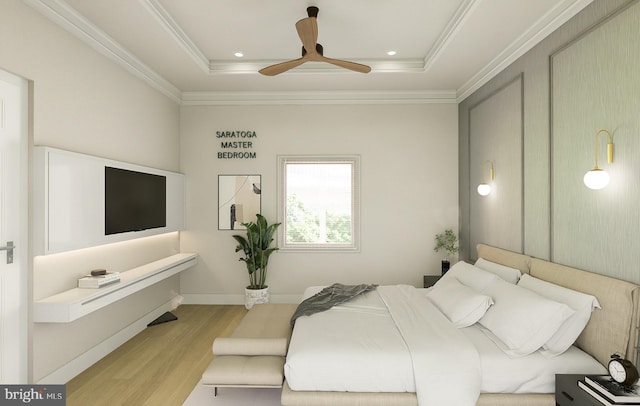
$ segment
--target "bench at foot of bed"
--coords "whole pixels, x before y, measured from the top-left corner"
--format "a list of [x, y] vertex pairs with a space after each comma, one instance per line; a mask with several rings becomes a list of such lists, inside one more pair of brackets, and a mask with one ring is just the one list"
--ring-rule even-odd
[[287, 349], [291, 334], [290, 319], [298, 305], [292, 304], [260, 304], [253, 307], [244, 317], [230, 337], [217, 337], [213, 343], [213, 350], [214, 358], [202, 376], [202, 385], [214, 387], [214, 395], [217, 395], [217, 387], [232, 387], [275, 388], [282, 387], [284, 379], [284, 366]]

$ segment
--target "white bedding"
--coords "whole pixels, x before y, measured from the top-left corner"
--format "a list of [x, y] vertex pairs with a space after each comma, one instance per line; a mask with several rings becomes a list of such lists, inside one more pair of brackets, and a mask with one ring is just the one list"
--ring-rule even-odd
[[[297, 319], [289, 346], [285, 368], [285, 375], [289, 386], [292, 390], [323, 391], [388, 392], [416, 392], [411, 360], [404, 343], [385, 305], [376, 290], [364, 294], [347, 303], [334, 307], [327, 311]], [[310, 297], [322, 288], [308, 288], [303, 298]]]
[[[285, 366], [285, 377], [290, 388], [295, 391], [412, 392], [417, 391], [412, 361], [405, 342], [378, 291], [372, 291], [325, 312], [299, 318], [296, 323], [291, 340]], [[457, 330], [469, 339], [478, 352], [481, 366], [480, 391], [486, 393], [554, 393], [555, 373], [578, 373], [599, 374], [606, 373], [605, 368], [587, 354], [574, 347], [558, 357], [546, 358], [539, 352], [521, 358], [511, 358], [504, 354], [477, 326], [473, 326]], [[322, 287], [313, 287], [306, 290], [304, 297], [308, 297], [319, 291]]]
[[482, 371], [481, 388], [481, 393], [555, 393], [555, 374], [607, 374], [606, 369], [588, 354], [573, 346], [561, 355], [552, 358], [546, 357], [539, 351], [524, 357], [511, 358], [498, 348], [494, 342], [482, 332], [479, 326], [475, 325], [460, 330], [473, 342], [479, 353]]
[[385, 303], [400, 334], [403, 338], [411, 357], [418, 405], [467, 406], [475, 406], [480, 392], [480, 383], [481, 373], [479, 356], [472, 342], [451, 323], [430, 300], [411, 286], [399, 285], [395, 286], [380, 286], [377, 291]]

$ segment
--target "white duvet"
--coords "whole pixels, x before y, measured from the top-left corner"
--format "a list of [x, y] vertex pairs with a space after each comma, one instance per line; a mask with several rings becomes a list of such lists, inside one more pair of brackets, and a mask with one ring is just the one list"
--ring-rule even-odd
[[470, 406], [476, 404], [480, 388], [480, 366], [478, 354], [470, 340], [450, 323], [429, 300], [411, 286], [380, 286], [377, 290], [362, 295], [346, 304], [334, 307], [328, 311], [297, 319], [291, 340], [285, 366], [285, 375], [291, 390], [326, 391], [387, 392], [416, 392], [419, 404]]
[[397, 286], [380, 286], [378, 291], [407, 346], [412, 362], [416, 393], [419, 405], [436, 405], [475, 406], [479, 395], [481, 374], [479, 356], [471, 341], [448, 320], [429, 299], [420, 294], [414, 287], [403, 285]]
[[[360, 296], [347, 303], [334, 307], [327, 311], [297, 319], [288, 350], [285, 373], [289, 387], [294, 390], [326, 391], [387, 392], [415, 392], [415, 386], [410, 355], [385, 305], [377, 291], [371, 291]], [[305, 294], [305, 298], [311, 296], [322, 288], [310, 289]]]
[[[349, 302], [324, 312], [297, 319], [290, 344], [285, 367], [285, 377], [290, 388], [295, 391], [417, 392], [420, 404], [457, 405], [474, 404], [479, 392], [494, 393], [553, 393], [555, 373], [576, 373], [599, 374], [606, 373], [604, 367], [585, 353], [573, 347], [559, 357], [547, 358], [538, 352], [526, 357], [511, 358], [506, 355], [475, 326], [459, 329], [443, 327], [449, 322], [423, 295], [423, 290], [408, 286], [381, 286], [376, 290], [360, 296]], [[319, 291], [321, 287], [307, 289], [305, 298]], [[451, 397], [452, 393], [459, 397], [454, 403]]]

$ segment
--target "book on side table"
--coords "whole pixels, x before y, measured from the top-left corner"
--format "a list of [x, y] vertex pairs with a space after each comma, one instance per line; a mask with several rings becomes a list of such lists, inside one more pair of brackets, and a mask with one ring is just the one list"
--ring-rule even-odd
[[584, 381], [578, 381], [578, 386], [605, 405], [640, 405], [640, 385], [634, 385], [630, 387], [624, 387], [616, 382], [612, 381], [611, 377], [607, 375], [586, 375]]
[[78, 288], [88, 288], [95, 289], [99, 288], [116, 283], [120, 281], [120, 277], [119, 272], [108, 272], [102, 275], [87, 275], [79, 279], [78, 280]]

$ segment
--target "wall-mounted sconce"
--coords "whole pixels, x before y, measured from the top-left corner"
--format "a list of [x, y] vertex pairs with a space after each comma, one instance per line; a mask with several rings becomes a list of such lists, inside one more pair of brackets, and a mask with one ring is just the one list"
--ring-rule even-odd
[[585, 185], [591, 189], [598, 190], [607, 186], [610, 178], [607, 172], [598, 167], [598, 147], [599, 135], [602, 133], [606, 133], [608, 137], [607, 152], [608, 164], [613, 163], [614, 146], [612, 142], [612, 136], [610, 132], [606, 130], [600, 130], [596, 133], [595, 140], [595, 167], [584, 175], [583, 181]]
[[490, 194], [491, 192], [491, 186], [485, 181], [485, 177], [486, 171], [485, 173], [484, 167], [486, 164], [490, 164], [490, 181], [494, 181], [494, 170], [493, 161], [489, 160], [488, 160], [486, 161], [485, 161], [482, 167], [482, 182], [477, 188], [477, 192], [482, 196], [486, 196]]

